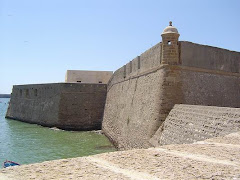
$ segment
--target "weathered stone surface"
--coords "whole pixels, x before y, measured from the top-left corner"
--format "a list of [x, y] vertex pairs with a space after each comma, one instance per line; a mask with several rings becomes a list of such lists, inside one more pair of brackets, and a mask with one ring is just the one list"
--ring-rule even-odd
[[95, 71], [77, 70], [67, 70], [65, 78], [65, 82], [70, 83], [78, 82], [79, 83], [98, 83], [107, 84], [113, 73], [112, 71]]
[[6, 117], [31, 123], [36, 123], [41, 125], [45, 125], [54, 126], [58, 121], [58, 116], [59, 110], [58, 108], [60, 99], [61, 89], [61, 84], [48, 84], [44, 85], [38, 84], [40, 85], [27, 85], [13, 86], [12, 94], [7, 112]]
[[121, 179], [126, 180], [130, 179], [139, 180], [176, 179], [240, 179], [240, 131], [223, 137], [215, 138], [193, 144], [172, 145], [168, 145], [157, 148], [139, 149], [100, 154], [93, 156], [69, 159], [58, 160], [28, 165], [24, 165], [16, 167], [12, 167], [0, 170], [0, 179], [2, 180], [9, 179], [7, 180], [17, 179], [19, 180], [34, 179], [42, 180], [47, 179], [88, 179], [90, 180], [95, 179], [104, 180]]
[[168, 26], [168, 27], [164, 29], [163, 33], [161, 34], [162, 38], [162, 55], [161, 53], [162, 59], [161, 64], [168, 64], [175, 65], [180, 63], [179, 58], [179, 47], [178, 42], [179, 34], [177, 29], [171, 25]]
[[[170, 24], [163, 32], [162, 37], [162, 41], [114, 72], [108, 83], [106, 105], [104, 110], [103, 131], [113, 142], [119, 149], [146, 148], [152, 146], [149, 142], [153, 135], [158, 139], [161, 135], [163, 127], [163, 122], [175, 104], [205, 105], [217, 106], [240, 107], [240, 76], [239, 72], [240, 64], [240, 53], [214, 47], [206, 46], [183, 41], [178, 42], [179, 32]], [[61, 128], [69, 129], [82, 125], [82, 130], [86, 130], [100, 126], [104, 103], [105, 93], [102, 91], [91, 91], [91, 87], [82, 91], [81, 88], [67, 92], [62, 92], [62, 87], [50, 87], [50, 90], [39, 90], [41, 96], [36, 100], [29, 98], [10, 102], [16, 105], [10, 109], [6, 116], [34, 123], [37, 122], [49, 126], [62, 126]], [[90, 76], [81, 71], [81, 75], [87, 81], [99, 82], [95, 72], [90, 72]], [[34, 87], [27, 93], [24, 89], [24, 94], [35, 93]], [[32, 110], [27, 113], [29, 106]]]
[[90, 84], [68, 83], [56, 83], [54, 84], [46, 84], [24, 85], [14, 86], [10, 103], [6, 116], [8, 118], [14, 119], [30, 123], [32, 123], [50, 127], [57, 127], [62, 129], [73, 130], [92, 130], [101, 129], [101, 125], [106, 97], [106, 92], [107, 84]]
[[[150, 147], [149, 140], [160, 125], [162, 120], [164, 120], [166, 115], [164, 110], [161, 109], [160, 104], [160, 100], [163, 99], [163, 81], [166, 73], [164, 68], [160, 67], [160, 58], [161, 44], [158, 44], [152, 48], [133, 60], [131, 66], [129, 63], [115, 72], [108, 85], [108, 90], [104, 114], [104, 119], [102, 127], [104, 134], [108, 136], [119, 149], [145, 148]], [[158, 68], [153, 70], [153, 66]], [[163, 116], [158, 115], [163, 113]], [[130, 65], [132, 69], [130, 72]]]
[[108, 92], [105, 108], [105, 112], [104, 116], [103, 127], [104, 134], [106, 134], [114, 143], [119, 149], [125, 149], [136, 148], [140, 147], [145, 148], [149, 147], [148, 140], [156, 130], [159, 125], [159, 101], [161, 94], [162, 84], [161, 80], [164, 74], [162, 70], [156, 72], [136, 78], [128, 80], [118, 84], [115, 84]]
[[180, 41], [181, 50], [180, 57], [183, 66], [195, 67], [205, 69], [217, 70], [222, 71], [235, 73], [239, 73], [240, 71], [240, 52], [236, 52], [220, 48], [203, 45], [185, 41]]
[[203, 105], [210, 106], [233, 107], [240, 107], [240, 74], [228, 73], [216, 71], [194, 68], [186, 67], [182, 67], [181, 73], [182, 85], [183, 100], [182, 104]]
[[240, 108], [232, 108], [220, 107], [208, 106], [190, 105], [186, 105], [180, 104], [182, 105], [175, 105], [164, 122], [163, 126], [156, 133], [150, 141], [154, 146], [157, 146], [169, 144], [177, 144], [192, 143], [198, 141], [203, 140], [214, 137], [226, 135], [233, 132], [240, 131]]
[[[160, 130], [158, 132], [159, 138], [161, 134], [162, 124], [172, 108], [176, 104], [204, 105], [209, 106], [234, 107], [240, 107], [240, 76], [239, 71], [240, 53], [226, 50], [218, 48], [200, 45], [188, 42], [177, 42], [178, 37], [168, 33], [165, 40], [163, 36], [164, 42], [156, 45], [116, 71], [110, 80], [108, 86], [108, 90], [103, 122], [103, 130], [119, 149], [144, 148], [151, 146], [148, 142], [156, 132], [156, 128]], [[172, 46], [166, 43], [171, 40]]]
[[[168, 114], [175, 104], [206, 105], [217, 106], [240, 107], [240, 75], [235, 73], [222, 72], [189, 67], [180, 66], [162, 65], [154, 69], [138, 74], [140, 75], [130, 76], [121, 81], [117, 81], [120, 76], [121, 68], [117, 74], [117, 79], [113, 75], [114, 84], [110, 81], [108, 89], [107, 98], [105, 108], [103, 124], [103, 130], [108, 137], [121, 149], [142, 148], [150, 147], [148, 142], [155, 133], [157, 129], [162, 128], [161, 126]], [[160, 136], [161, 132], [156, 133]]]

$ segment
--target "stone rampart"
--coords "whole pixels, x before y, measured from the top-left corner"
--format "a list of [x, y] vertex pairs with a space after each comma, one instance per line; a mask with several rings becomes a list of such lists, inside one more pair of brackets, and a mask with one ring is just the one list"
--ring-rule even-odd
[[110, 89], [111, 88], [113, 84], [119, 83], [126, 80], [130, 78], [132, 78], [145, 74], [149, 71], [151, 72], [152, 71], [157, 68], [159, 68], [161, 59], [161, 43], [159, 43], [157, 44], [145, 52], [138, 56], [128, 63], [117, 70], [115, 71], [113, 75], [109, 81], [108, 85], [108, 89]]
[[[107, 85], [103, 84], [64, 83], [41, 85], [34, 85], [14, 86], [7, 117], [46, 126], [55, 126], [63, 129], [82, 130], [100, 129], [104, 110], [104, 115], [102, 127], [103, 131], [119, 149], [146, 148], [152, 146], [153, 140], [160, 138], [163, 131], [163, 123], [171, 110], [175, 104], [184, 104], [195, 105], [240, 107], [240, 75], [239, 71], [240, 53], [213, 47], [205, 46], [183, 41], [181, 42], [171, 40], [171, 34], [165, 34], [170, 37], [169, 42], [165, 41], [165, 44], [159, 43], [114, 72]], [[164, 55], [162, 50], [164, 47], [167, 48]]]
[[[203, 105], [207, 106], [236, 107], [240, 107], [240, 74], [216, 71], [189, 67], [179, 66], [166, 66], [166, 77], [164, 81], [164, 86], [165, 92], [164, 98], [165, 102], [161, 102], [161, 109], [164, 109], [166, 114], [165, 118], [166, 117], [175, 104]], [[158, 141], [165, 129], [162, 124], [157, 131], [153, 137], [150, 141], [152, 145], [159, 145]], [[171, 143], [169, 139], [169, 144], [177, 143], [174, 141]], [[192, 137], [193, 139], [196, 137]], [[194, 120], [198, 121], [197, 119]]]
[[240, 73], [231, 73], [220, 71], [208, 70], [204, 69], [181, 66], [165, 66], [166, 76], [164, 80], [164, 89], [166, 90], [165, 97], [168, 101], [164, 104], [169, 106], [169, 112], [175, 104], [183, 104], [200, 105], [230, 107], [240, 107]]
[[59, 105], [61, 90], [61, 84], [40, 84], [38, 85], [23, 85], [13, 86], [11, 98], [6, 117], [31, 123], [34, 123], [47, 126], [54, 126], [58, 121]]
[[68, 84], [62, 84], [62, 88], [59, 109], [59, 126], [64, 129], [83, 130], [97, 130], [101, 129], [102, 122], [105, 103], [106, 98], [106, 94], [107, 84], [72, 84], [66, 83]]
[[[161, 43], [156, 45], [116, 71], [110, 80], [108, 86], [108, 90], [104, 114], [103, 127], [103, 131], [113, 142], [119, 149], [145, 148], [151, 146], [149, 142], [158, 129], [158, 135], [161, 135], [162, 124], [175, 104], [205, 105], [210, 106], [219, 106], [240, 107], [240, 75], [235, 65], [238, 61], [239, 53], [212, 47], [204, 46], [186, 42], [179, 42], [180, 52], [179, 51], [180, 60], [180, 65], [175, 65], [161, 64]], [[207, 54], [207, 63], [198, 63], [204, 56], [203, 54], [198, 58], [199, 51]], [[193, 50], [191, 57], [187, 55], [192, 48]], [[233, 62], [230, 67], [228, 64], [229, 59]], [[192, 58], [193, 64], [189, 63]], [[225, 53], [228, 55], [220, 55]]]
[[174, 107], [169, 114], [164, 123], [161, 130], [158, 131], [155, 135], [150, 141], [155, 146], [170, 144], [177, 144], [192, 143], [198, 141], [204, 140], [210, 138], [219, 136], [223, 136], [240, 130], [240, 108], [217, 107], [213, 106], [186, 105], [181, 104], [173, 106]]
[[53, 84], [45, 84], [23, 85], [14, 86], [13, 89], [9, 107], [6, 116], [8, 118], [14, 119], [30, 123], [32, 123], [50, 127], [57, 127], [62, 129], [73, 130], [90, 130], [101, 129], [101, 125], [103, 114], [105, 102], [106, 94], [106, 84], [90, 84], [68, 83], [55, 83]]
[[115, 72], [108, 85], [108, 90], [104, 114], [103, 129], [104, 133], [108, 136], [119, 149], [128, 149], [141, 147], [145, 148], [150, 146], [148, 140], [158, 128], [161, 122], [159, 114], [160, 104], [159, 100], [163, 97], [163, 80], [165, 75], [165, 71], [160, 64], [160, 54], [161, 48], [160, 44], [158, 44], [142, 54], [126, 65], [122, 67]]
[[75, 82], [82, 83], [94, 83], [103, 84], [107, 84], [113, 73], [112, 71], [96, 71], [78, 70], [67, 70], [65, 78], [65, 82], [70, 83], [77, 83]]
[[219, 71], [201, 69], [197, 68], [192, 68], [180, 66], [179, 69], [181, 76], [182, 87], [181, 88], [183, 96], [182, 104], [203, 105], [210, 106], [233, 107], [240, 107], [240, 73], [230, 73]]
[[198, 68], [214, 70], [236, 73], [240, 73], [240, 52], [237, 52], [224, 49], [210, 46], [202, 45], [190, 42], [184, 41], [180, 41], [180, 58], [182, 66], [196, 67]]

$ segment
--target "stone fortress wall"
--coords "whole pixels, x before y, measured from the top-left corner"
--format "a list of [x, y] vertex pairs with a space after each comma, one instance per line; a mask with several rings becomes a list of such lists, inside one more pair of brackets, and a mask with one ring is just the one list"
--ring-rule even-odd
[[[66, 82], [73, 82], [71, 83], [61, 83], [51, 84], [14, 86], [9, 108], [6, 116], [10, 118], [51, 127], [54, 126], [64, 129], [77, 130], [90, 130], [102, 128], [105, 135], [115, 144], [118, 149], [146, 148], [156, 145], [167, 144], [177, 142], [188, 142], [188, 140], [184, 141], [185, 136], [178, 135], [173, 133], [173, 137], [166, 138], [171, 133], [168, 116], [170, 111], [181, 113], [177, 107], [185, 108], [178, 105], [173, 109], [174, 105], [179, 104], [187, 104], [190, 110], [196, 107], [188, 105], [216, 106], [240, 108], [240, 53], [214, 47], [197, 44], [185, 41], [178, 41], [179, 35], [177, 29], [170, 24], [162, 33], [162, 41], [114, 72], [111, 77], [112, 72], [107, 71], [97, 73], [94, 71], [68, 71], [66, 77]], [[195, 110], [191, 116], [196, 122], [198, 115], [194, 116]], [[190, 141], [201, 140], [197, 135]], [[203, 131], [206, 126], [199, 126]], [[209, 114], [216, 112], [213, 109]], [[239, 124], [238, 120], [235, 124]], [[189, 128], [189, 133], [192, 133]]]
[[6, 117], [19, 120], [24, 121], [31, 123], [38, 122], [43, 125], [49, 124], [50, 126], [57, 123], [58, 119], [58, 109], [60, 98], [61, 91], [60, 84], [52, 84], [44, 85], [38, 84], [40, 85], [25, 85], [13, 86], [11, 97]]
[[180, 57], [181, 65], [183, 66], [194, 67], [204, 69], [221, 71], [233, 73], [240, 73], [240, 53], [235, 51], [232, 51], [220, 48], [204, 45], [202, 45], [190, 42], [184, 41], [180, 41]]
[[188, 144], [207, 139], [220, 136], [224, 136], [234, 132], [240, 131], [240, 108], [219, 107], [213, 106], [185, 105], [187, 104], [176, 104], [173, 108], [164, 122], [161, 129], [158, 130], [155, 134], [150, 140], [151, 144], [154, 146], [158, 146], [170, 144]]
[[113, 73], [112, 71], [93, 71], [75, 70], [67, 70], [65, 78], [65, 82], [72, 83], [92, 83], [107, 84]]
[[161, 43], [158, 44], [134, 59], [130, 62], [115, 72], [109, 82], [104, 114], [104, 119], [102, 127], [103, 131], [119, 149], [126, 148], [142, 147], [143, 148], [151, 146], [148, 141], [152, 134], [152, 133], [156, 131], [160, 124], [159, 115], [160, 104], [159, 101], [164, 96], [163, 91], [163, 81], [165, 74], [165, 70], [160, 65], [160, 61]]
[[177, 41], [178, 36], [174, 34], [175, 32], [163, 33], [163, 42], [159, 43], [131, 61], [116, 71], [114, 73], [108, 84], [108, 90], [104, 114], [103, 125], [103, 131], [119, 149], [146, 148], [152, 146], [149, 140], [157, 133], [160, 138], [163, 128], [163, 123], [171, 110], [175, 104], [181, 104], [232, 107], [240, 107], [240, 75], [239, 73], [240, 53], [214, 47], [206, 46], [184, 41]]
[[101, 126], [106, 95], [106, 84], [91, 84], [69, 83], [56, 83], [52, 84], [44, 84], [24, 85], [20, 85], [14, 86], [12, 91], [12, 95], [6, 116], [8, 118], [14, 119], [26, 122], [31, 123], [37, 124], [49, 127], [55, 127], [63, 129], [72, 130], [90, 130], [101, 129]]

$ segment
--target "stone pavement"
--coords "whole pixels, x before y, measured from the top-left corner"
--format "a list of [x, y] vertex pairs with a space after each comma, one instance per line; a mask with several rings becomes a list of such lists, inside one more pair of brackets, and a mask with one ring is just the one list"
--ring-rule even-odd
[[214, 138], [192, 144], [172, 145], [167, 145], [156, 148], [142, 149], [138, 149], [126, 151], [122, 151], [100, 154], [92, 156], [68, 159], [50, 161], [34, 164], [8, 168], [0, 170], [0, 179], [16, 179], [21, 180], [36, 179], [40, 180], [49, 179], [95, 179], [99, 180], [114, 179], [154, 180], [159, 179], [231, 179], [235, 180], [240, 179], [240, 132], [239, 132], [220, 137]]

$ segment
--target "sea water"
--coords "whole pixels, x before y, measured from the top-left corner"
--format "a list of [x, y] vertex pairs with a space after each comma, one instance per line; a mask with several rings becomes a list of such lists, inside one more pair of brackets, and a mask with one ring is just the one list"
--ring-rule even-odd
[[1, 169], [1, 164], [5, 159], [17, 162], [21, 164], [25, 164], [41, 162], [51, 160], [84, 156], [86, 156], [106, 152], [115, 151], [115, 149], [104, 135], [99, 134], [95, 132], [82, 132], [66, 131], [44, 127], [37, 125], [25, 123], [19, 121], [7, 119], [5, 117], [8, 106], [9, 98], [0, 98], [0, 167]]

